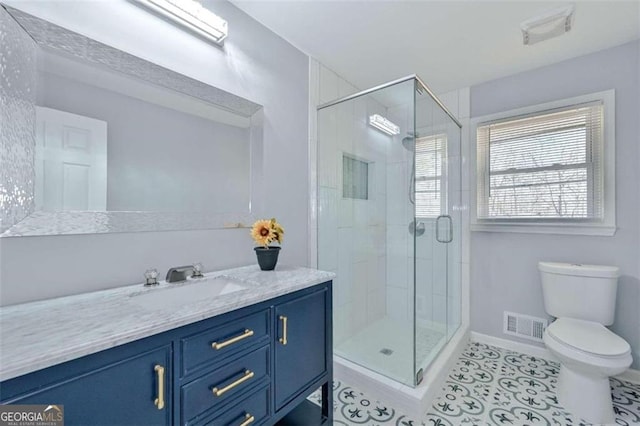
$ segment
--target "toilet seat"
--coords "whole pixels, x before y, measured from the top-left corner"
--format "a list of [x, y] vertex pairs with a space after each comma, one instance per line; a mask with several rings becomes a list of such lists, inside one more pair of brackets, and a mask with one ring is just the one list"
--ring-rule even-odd
[[564, 345], [588, 355], [607, 358], [617, 358], [629, 355], [631, 350], [630, 345], [623, 339], [609, 330], [601, 324], [594, 322], [569, 318], [559, 318], [546, 328], [547, 334], [560, 344]]

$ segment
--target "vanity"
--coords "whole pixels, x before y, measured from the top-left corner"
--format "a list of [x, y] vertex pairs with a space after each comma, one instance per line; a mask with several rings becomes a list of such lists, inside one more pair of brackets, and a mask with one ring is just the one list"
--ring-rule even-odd
[[[287, 425], [332, 424], [332, 273], [302, 268], [280, 267], [276, 271], [262, 272], [255, 265], [207, 274], [202, 278], [150, 287], [137, 285], [0, 308], [0, 404], [63, 404], [66, 425]], [[310, 402], [307, 397], [321, 387], [321, 406]]]

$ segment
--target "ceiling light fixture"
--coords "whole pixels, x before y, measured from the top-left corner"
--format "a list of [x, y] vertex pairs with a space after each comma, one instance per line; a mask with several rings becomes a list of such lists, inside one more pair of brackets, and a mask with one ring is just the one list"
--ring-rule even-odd
[[392, 136], [400, 134], [400, 128], [395, 124], [384, 117], [378, 114], [374, 114], [369, 117], [369, 124], [379, 130], [387, 134]]
[[201, 36], [217, 44], [221, 45], [228, 34], [228, 22], [202, 6], [199, 2], [192, 0], [135, 0], [136, 3], [150, 9], [174, 22], [179, 24]]
[[520, 24], [523, 35], [523, 41], [524, 45], [530, 45], [555, 37], [559, 36], [571, 30], [574, 13], [574, 5], [570, 5], [560, 8], [551, 10], [543, 14], [525, 21]]

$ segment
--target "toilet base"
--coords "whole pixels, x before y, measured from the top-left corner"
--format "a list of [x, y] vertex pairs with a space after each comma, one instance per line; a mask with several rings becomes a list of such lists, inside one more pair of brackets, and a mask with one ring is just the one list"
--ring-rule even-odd
[[598, 425], [604, 425], [615, 424], [613, 408], [609, 381], [609, 377], [599, 377], [589, 376], [575, 372], [562, 363], [558, 379], [557, 392], [558, 400], [561, 405], [578, 417], [591, 423]]

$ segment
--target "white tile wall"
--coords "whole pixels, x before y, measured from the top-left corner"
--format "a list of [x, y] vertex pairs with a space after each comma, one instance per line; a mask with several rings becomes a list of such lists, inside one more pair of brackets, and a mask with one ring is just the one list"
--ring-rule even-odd
[[[386, 148], [386, 137], [375, 132], [367, 126], [368, 113], [377, 107], [365, 97], [357, 100], [345, 102], [321, 111], [318, 115], [318, 139], [317, 143], [319, 195], [318, 218], [318, 268], [333, 269], [337, 274], [334, 286], [335, 323], [334, 338], [336, 345], [371, 322], [386, 315], [386, 230], [384, 226], [386, 222], [386, 165], [383, 160]], [[369, 163], [369, 192], [367, 200], [342, 199], [342, 157], [344, 152]], [[324, 66], [318, 64], [318, 101], [313, 106], [355, 93], [357, 89]]]
[[387, 286], [386, 296], [387, 302], [387, 315], [394, 320], [406, 321], [408, 317], [407, 313], [408, 309], [407, 298], [407, 289], [393, 287]]

